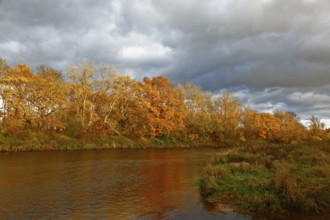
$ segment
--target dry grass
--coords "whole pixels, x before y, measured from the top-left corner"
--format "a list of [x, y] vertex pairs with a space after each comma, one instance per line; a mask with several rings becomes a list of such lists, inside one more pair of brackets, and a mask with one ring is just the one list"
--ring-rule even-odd
[[[261, 214], [270, 213], [305, 212], [322, 212], [329, 211], [330, 207], [330, 152], [329, 147], [323, 146], [273, 145], [267, 145], [269, 146], [245, 147], [229, 150], [228, 152], [217, 155], [210, 164], [205, 167], [200, 182], [200, 189], [202, 194], [210, 201], [224, 200], [233, 205], [238, 206], [244, 211]], [[227, 200], [229, 196], [232, 200]]]

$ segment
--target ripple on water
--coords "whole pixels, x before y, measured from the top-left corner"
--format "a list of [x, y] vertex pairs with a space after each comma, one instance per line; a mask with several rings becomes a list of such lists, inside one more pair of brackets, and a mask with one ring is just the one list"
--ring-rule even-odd
[[[201, 201], [195, 182], [198, 177], [202, 164], [211, 158], [214, 153], [215, 149], [183, 149], [151, 150], [142, 149], [138, 150], [83, 151], [67, 152], [49, 152], [6, 154], [0, 155], [0, 218], [9, 219], [170, 219], [184, 219], [197, 217], [201, 219], [216, 219], [220, 216], [209, 211]], [[220, 217], [236, 217], [247, 218], [239, 215], [229, 214]]]

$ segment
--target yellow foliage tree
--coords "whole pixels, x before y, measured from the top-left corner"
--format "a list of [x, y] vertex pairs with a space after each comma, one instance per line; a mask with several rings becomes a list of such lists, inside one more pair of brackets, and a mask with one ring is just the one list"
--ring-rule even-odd
[[239, 126], [241, 118], [242, 106], [240, 100], [235, 97], [230, 93], [225, 93], [215, 98], [214, 103], [214, 118], [217, 122], [218, 131], [221, 135], [222, 138], [227, 139], [233, 139], [238, 137], [239, 133]]
[[215, 126], [212, 126], [214, 121], [213, 120], [211, 112], [213, 104], [212, 101], [212, 94], [207, 92], [203, 92], [199, 86], [190, 84], [180, 85], [178, 87], [181, 92], [184, 96], [185, 116], [184, 121], [186, 133], [187, 137], [193, 140], [199, 140], [208, 141], [211, 137], [213, 130], [211, 129]]

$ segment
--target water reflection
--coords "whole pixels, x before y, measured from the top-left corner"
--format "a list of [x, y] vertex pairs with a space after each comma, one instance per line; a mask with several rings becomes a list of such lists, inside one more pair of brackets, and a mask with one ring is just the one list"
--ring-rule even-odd
[[201, 167], [214, 153], [215, 149], [169, 149], [165, 150], [149, 149], [140, 149], [138, 150], [88, 151], [60, 152], [44, 152], [0, 154], [0, 219], [110, 219], [220, 219], [248, 219], [250, 218], [234, 213], [222, 214], [217, 212], [213, 212], [206, 206], [201, 201], [196, 185]]

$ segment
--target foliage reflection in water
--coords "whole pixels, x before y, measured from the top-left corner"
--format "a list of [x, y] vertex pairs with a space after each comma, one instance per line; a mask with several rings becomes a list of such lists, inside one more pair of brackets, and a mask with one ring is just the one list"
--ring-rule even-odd
[[231, 212], [222, 214], [204, 205], [200, 197], [197, 187], [197, 181], [203, 164], [210, 159], [216, 150], [212, 149], [137, 149], [133, 150], [81, 151], [67, 152], [50, 152], [12, 153], [0, 154], [0, 218], [9, 219], [37, 219], [41, 218], [62, 219], [160, 219], [168, 218], [183, 219], [191, 218], [204, 219], [250, 219], [248, 217]]

